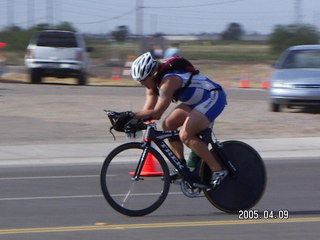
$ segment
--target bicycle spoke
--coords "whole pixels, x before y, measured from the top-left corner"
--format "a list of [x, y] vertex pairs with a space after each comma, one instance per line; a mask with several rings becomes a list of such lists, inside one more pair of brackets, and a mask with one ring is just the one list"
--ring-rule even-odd
[[122, 202], [121, 206], [124, 207], [124, 205], [126, 201], [131, 193], [131, 189], [130, 188], [127, 194], [126, 194], [123, 201]]

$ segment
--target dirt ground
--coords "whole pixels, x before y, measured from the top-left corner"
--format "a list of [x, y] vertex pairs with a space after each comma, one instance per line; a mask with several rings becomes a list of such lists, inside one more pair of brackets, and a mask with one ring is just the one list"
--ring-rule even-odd
[[318, 137], [320, 134], [320, 109], [284, 109], [284, 111], [279, 113], [270, 112], [268, 100], [236, 100], [230, 99], [229, 104], [221, 115], [217, 120], [215, 131], [219, 137], [228, 138], [226, 139], [235, 138], [256, 139], [260, 138], [264, 139], [267, 138], [280, 138], [303, 137]]
[[[136, 111], [142, 107], [144, 99], [144, 88], [138, 88], [96, 87], [67, 85], [45, 84], [37, 85], [4, 83], [0, 81], [0, 144], [4, 145], [9, 144], [64, 143], [91, 142], [113, 142], [113, 138], [108, 131], [110, 124], [102, 109], [110, 109], [118, 111], [131, 110]], [[287, 109], [283, 112], [278, 113], [270, 112], [266, 89], [243, 89], [238, 91], [233, 88], [225, 88], [228, 95], [228, 105], [216, 121], [214, 131], [219, 139], [245, 139], [307, 137], [318, 137], [320, 132], [320, 111], [304, 109]], [[168, 112], [176, 105], [172, 104]], [[124, 135], [117, 133], [118, 138]]]

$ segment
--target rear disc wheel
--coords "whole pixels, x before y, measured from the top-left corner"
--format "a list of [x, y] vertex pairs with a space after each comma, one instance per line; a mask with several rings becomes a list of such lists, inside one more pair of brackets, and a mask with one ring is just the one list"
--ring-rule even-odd
[[[221, 184], [216, 189], [205, 191], [206, 198], [217, 208], [225, 212], [232, 213], [237, 213], [241, 210], [250, 209], [260, 200], [264, 192], [266, 183], [266, 170], [263, 161], [260, 156], [252, 147], [245, 143], [238, 141], [227, 141], [222, 143], [222, 150], [227, 159], [231, 161], [234, 166], [237, 170], [237, 172], [235, 176], [228, 175]], [[206, 183], [210, 182], [211, 172], [207, 165], [204, 163], [201, 171], [202, 179]]]

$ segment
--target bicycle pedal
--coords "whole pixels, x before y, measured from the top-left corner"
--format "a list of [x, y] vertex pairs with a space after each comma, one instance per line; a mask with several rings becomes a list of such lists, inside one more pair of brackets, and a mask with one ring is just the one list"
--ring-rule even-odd
[[220, 188], [222, 184], [220, 183], [221, 184], [213, 185], [207, 185], [205, 190], [204, 188], [205, 191], [217, 190], [216, 189]]

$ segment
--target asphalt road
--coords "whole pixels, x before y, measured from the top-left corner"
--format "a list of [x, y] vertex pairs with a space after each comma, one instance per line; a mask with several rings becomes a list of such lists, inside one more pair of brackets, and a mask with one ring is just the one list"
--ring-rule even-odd
[[289, 219], [277, 219], [239, 220], [239, 214], [233, 215], [224, 213], [215, 208], [204, 198], [190, 199], [181, 194], [177, 194], [179, 190], [176, 185], [172, 185], [169, 196], [161, 207], [153, 213], [144, 217], [135, 218], [124, 216], [114, 211], [107, 203], [102, 196], [99, 184], [99, 177], [100, 165], [40, 167], [27, 167], [1, 168], [0, 187], [1, 191], [0, 198], [0, 239], [93, 239], [187, 239], [229, 239], [233, 238], [242, 239], [269, 239], [273, 238], [282, 239], [318, 239], [319, 235], [320, 209], [320, 187], [316, 183], [320, 181], [318, 170], [320, 166], [319, 158], [300, 161], [294, 160], [280, 160], [266, 161], [268, 176], [268, 184], [264, 196], [254, 209], [262, 213], [266, 211], [277, 215], [280, 210], [287, 210], [289, 214]]

